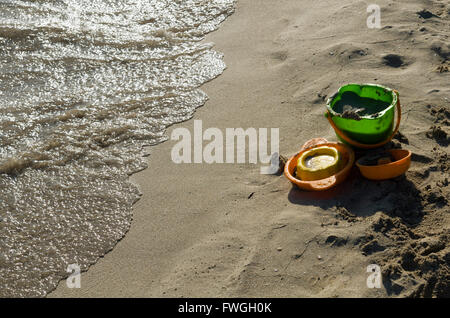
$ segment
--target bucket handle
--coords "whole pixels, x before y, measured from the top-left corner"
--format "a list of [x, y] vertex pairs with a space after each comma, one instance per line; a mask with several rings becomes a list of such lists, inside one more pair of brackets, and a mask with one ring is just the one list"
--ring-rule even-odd
[[366, 149], [371, 149], [380, 147], [390, 142], [395, 135], [398, 131], [400, 125], [401, 117], [401, 108], [399, 94], [397, 90], [394, 90], [394, 92], [397, 96], [397, 105], [396, 103], [397, 111], [397, 121], [396, 126], [393, 132], [390, 137], [383, 141], [379, 143], [375, 144], [363, 144], [353, 140], [337, 127], [331, 117], [332, 117], [331, 113], [327, 109], [327, 118], [330, 124], [333, 128], [339, 137], [351, 145], [359, 148]]

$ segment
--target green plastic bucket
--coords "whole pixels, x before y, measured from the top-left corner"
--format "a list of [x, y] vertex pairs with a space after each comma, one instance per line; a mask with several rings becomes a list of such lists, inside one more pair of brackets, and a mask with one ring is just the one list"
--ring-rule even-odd
[[[371, 84], [348, 84], [343, 86], [333, 95], [327, 100], [327, 108], [328, 112], [326, 114], [338, 137], [342, 141], [357, 147], [366, 148], [372, 148], [380, 146], [390, 141], [398, 129], [401, 114], [399, 98], [396, 91], [381, 85]], [[394, 130], [394, 123], [396, 104], [398, 110], [397, 125]]]

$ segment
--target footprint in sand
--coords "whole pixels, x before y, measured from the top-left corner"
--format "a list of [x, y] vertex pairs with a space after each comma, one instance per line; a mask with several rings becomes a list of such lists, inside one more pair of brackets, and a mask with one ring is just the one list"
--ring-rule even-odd
[[447, 108], [443, 107], [431, 107], [430, 105], [429, 109], [430, 113], [434, 118], [434, 123], [426, 133], [427, 138], [435, 140], [440, 146], [447, 147], [450, 143], [450, 135], [449, 137], [448, 132], [450, 125], [450, 112]]
[[438, 16], [429, 11], [425, 9], [422, 10], [417, 12], [417, 14], [418, 14], [420, 18], [425, 19], [429, 19], [434, 17], [438, 17]]
[[284, 62], [288, 57], [288, 51], [284, 50], [281, 51], [273, 52], [270, 54], [270, 57], [273, 63], [278, 64]]
[[394, 68], [398, 68], [405, 65], [404, 57], [401, 56], [396, 54], [388, 54], [383, 57], [383, 61], [382, 62], [383, 64]]

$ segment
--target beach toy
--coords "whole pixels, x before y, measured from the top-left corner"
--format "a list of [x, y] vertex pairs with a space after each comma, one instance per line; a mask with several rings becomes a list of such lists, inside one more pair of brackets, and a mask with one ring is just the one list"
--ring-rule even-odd
[[[329, 98], [327, 102], [327, 110], [326, 117], [340, 140], [355, 147], [365, 149], [376, 148], [382, 146], [390, 141], [398, 131], [401, 119], [401, 109], [399, 96], [398, 92], [383, 86], [374, 84], [348, 84], [340, 88], [339, 91]], [[394, 129], [395, 108], [397, 111], [397, 121]]]
[[306, 151], [299, 157], [296, 170], [296, 174], [301, 180], [310, 181], [323, 179], [331, 176], [339, 171], [340, 156], [338, 150], [334, 147], [323, 146], [310, 149]]
[[360, 158], [356, 163], [361, 173], [365, 178], [373, 180], [385, 180], [397, 177], [405, 173], [409, 169], [411, 162], [411, 151], [400, 149], [391, 149], [393, 150], [388, 150], [384, 153], [380, 155], [370, 155]]
[[[284, 173], [285, 177], [295, 185], [304, 190], [313, 191], [323, 191], [331, 188], [343, 182], [347, 177], [354, 163], [355, 157], [354, 151], [347, 145], [340, 143], [327, 142], [311, 148], [302, 149], [301, 151], [288, 160], [285, 166]], [[301, 180], [299, 176], [297, 178], [296, 173], [298, 162], [301, 156], [306, 152], [317, 147], [332, 147], [336, 149], [339, 155], [340, 166], [338, 171], [334, 174], [325, 178], [317, 180]]]

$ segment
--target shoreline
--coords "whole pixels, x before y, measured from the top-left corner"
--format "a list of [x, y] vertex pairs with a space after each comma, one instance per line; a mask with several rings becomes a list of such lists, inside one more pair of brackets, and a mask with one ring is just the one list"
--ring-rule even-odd
[[[81, 289], [68, 289], [63, 281], [48, 297], [372, 297], [403, 296], [417, 289], [400, 274], [399, 288], [385, 285], [382, 289], [366, 288], [367, 266], [375, 262], [385, 270], [395, 268], [397, 260], [391, 253], [413, 249], [394, 239], [411, 231], [426, 237], [434, 224], [440, 224], [431, 237], [442, 238], [449, 229], [449, 218], [436, 203], [420, 203], [422, 218], [412, 231], [401, 213], [399, 222], [390, 214], [398, 208], [405, 210], [418, 207], [401, 206], [386, 199], [386, 188], [395, 191], [407, 185], [406, 181], [378, 183], [363, 182], [356, 173], [342, 186], [322, 195], [297, 191], [283, 176], [259, 175], [260, 164], [174, 164], [169, 157], [176, 142], [170, 140], [149, 148], [148, 168], [129, 179], [139, 187], [144, 196], [133, 206], [133, 222], [127, 234], [113, 249], [81, 276]], [[309, 138], [322, 137], [335, 142], [336, 137], [323, 116], [326, 98], [347, 82], [376, 82], [399, 90], [406, 115], [399, 130], [409, 141], [400, 145], [418, 155], [406, 177], [425, 199], [426, 187], [442, 181], [442, 175], [430, 168], [439, 164], [431, 151], [437, 147], [440, 156], [449, 150], [426, 136], [435, 119], [427, 104], [443, 108], [450, 90], [444, 86], [448, 74], [434, 72], [441, 60], [432, 55], [431, 43], [418, 30], [423, 23], [413, 14], [424, 6], [421, 1], [389, 5], [387, 0], [380, 3], [386, 12], [385, 23], [392, 27], [369, 31], [365, 25], [367, 15], [364, 4], [348, 0], [340, 3], [315, 3], [305, 7], [304, 1], [282, 0], [274, 7], [271, 1], [238, 1], [235, 13], [226, 19], [216, 31], [207, 35], [205, 42], [214, 42], [216, 51], [224, 53], [227, 67], [223, 74], [200, 87], [210, 97], [205, 106], [198, 108], [191, 120], [171, 126], [165, 133], [169, 136], [176, 127], [185, 127], [192, 132], [195, 118], [202, 120], [204, 127], [216, 127], [223, 131], [227, 128], [280, 128], [280, 153], [287, 156], [293, 155]], [[383, 56], [389, 53], [401, 56], [404, 66], [396, 68], [383, 64]], [[388, 233], [374, 230], [378, 224], [392, 224]], [[395, 22], [401, 8], [407, 12], [406, 21]], [[448, 187], [441, 186], [437, 195], [448, 199]], [[399, 192], [397, 199], [410, 200], [409, 193]], [[426, 284], [427, 277], [415, 276], [418, 285]], [[427, 28], [433, 28], [435, 21], [425, 21]], [[436, 251], [441, 258], [449, 248]], [[340, 18], [344, 15], [351, 16], [343, 24]], [[443, 30], [439, 35], [444, 42], [447, 35]], [[414, 32], [411, 37], [404, 36], [412, 28]], [[427, 177], [420, 174], [423, 170], [429, 170]], [[358, 199], [349, 195], [353, 190]]]

